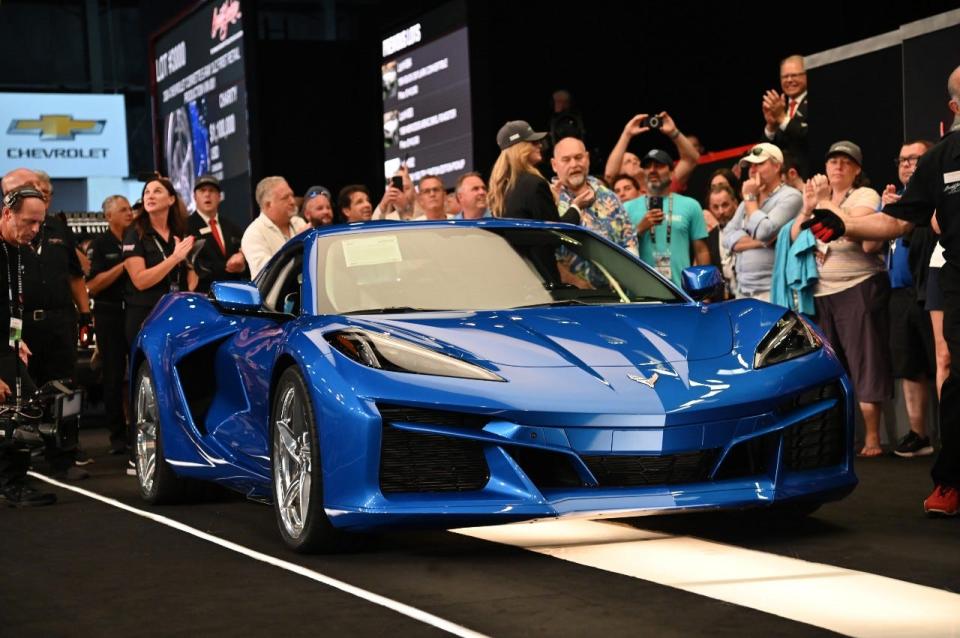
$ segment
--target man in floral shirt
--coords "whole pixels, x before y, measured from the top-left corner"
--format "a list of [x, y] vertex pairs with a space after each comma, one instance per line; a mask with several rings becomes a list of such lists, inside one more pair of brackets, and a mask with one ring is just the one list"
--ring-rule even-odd
[[589, 154], [581, 140], [571, 137], [561, 139], [555, 146], [551, 165], [557, 175], [558, 211], [561, 217], [572, 207], [580, 213], [580, 225], [597, 233], [634, 254], [637, 254], [637, 241], [635, 231], [628, 215], [614, 192], [597, 179], [589, 175]]

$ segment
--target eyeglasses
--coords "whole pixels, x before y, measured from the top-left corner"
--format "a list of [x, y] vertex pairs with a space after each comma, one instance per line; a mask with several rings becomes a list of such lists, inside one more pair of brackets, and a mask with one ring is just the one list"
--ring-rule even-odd
[[423, 188], [418, 191], [422, 194], [429, 194], [440, 193], [444, 192], [444, 189], [440, 187], [433, 187], [431, 188]]
[[894, 161], [896, 166], [908, 166], [917, 163], [921, 156], [917, 156], [912, 156], [894, 158], [896, 159]]
[[797, 79], [806, 75], [805, 71], [800, 73], [789, 73], [780, 75], [781, 80], [792, 80]]
[[330, 193], [324, 190], [311, 190], [306, 194], [306, 199], [312, 199], [318, 196], [323, 195], [330, 199]]

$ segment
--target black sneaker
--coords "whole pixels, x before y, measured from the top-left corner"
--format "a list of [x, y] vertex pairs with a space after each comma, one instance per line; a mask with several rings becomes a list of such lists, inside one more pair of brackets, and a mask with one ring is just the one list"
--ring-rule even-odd
[[76, 466], [82, 466], [94, 463], [94, 459], [84, 452], [81, 448], [77, 448], [74, 462]]
[[930, 442], [929, 437], [922, 437], [911, 430], [908, 434], [901, 439], [893, 452], [898, 456], [907, 458], [911, 457], [926, 456], [933, 454], [934, 450]]
[[51, 505], [56, 503], [57, 499], [56, 495], [52, 493], [43, 493], [30, 486], [26, 481], [19, 481], [0, 489], [0, 500], [6, 501], [7, 506], [16, 508]]
[[65, 469], [57, 471], [52, 474], [52, 478], [59, 480], [74, 481], [80, 481], [89, 478], [90, 474], [85, 470], [79, 467], [74, 466], [70, 466]]

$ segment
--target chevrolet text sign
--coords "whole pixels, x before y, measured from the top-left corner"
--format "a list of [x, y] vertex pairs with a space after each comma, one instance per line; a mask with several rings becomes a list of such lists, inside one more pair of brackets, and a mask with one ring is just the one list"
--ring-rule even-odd
[[128, 163], [126, 122], [123, 95], [0, 93], [0, 175], [18, 167], [44, 170], [54, 178], [79, 178], [108, 176], [123, 177], [129, 173]]

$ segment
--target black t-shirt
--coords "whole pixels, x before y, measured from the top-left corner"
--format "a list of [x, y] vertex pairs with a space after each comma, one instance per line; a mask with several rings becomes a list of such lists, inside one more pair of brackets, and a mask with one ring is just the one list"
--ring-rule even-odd
[[940, 239], [946, 261], [954, 265], [960, 265], [960, 132], [953, 132], [945, 137], [935, 146], [921, 157], [901, 199], [884, 207], [883, 211], [891, 216], [923, 226], [928, 225], [935, 210], [942, 233]]
[[523, 173], [518, 176], [517, 181], [513, 189], [505, 194], [503, 218], [517, 218], [556, 222], [560, 221], [557, 210], [556, 204], [549, 185], [544, 179], [529, 173]]
[[[20, 252], [22, 261], [22, 254], [30, 249], [10, 244], [0, 238], [0, 358], [13, 352], [9, 345], [9, 331], [11, 312], [11, 306], [17, 307], [19, 294], [16, 273], [18, 261], [18, 251]], [[12, 279], [13, 286], [9, 285]]]
[[[151, 227], [141, 237], [136, 227], [131, 227], [125, 233], [121, 250], [124, 260], [134, 257], [144, 258], [146, 269], [156, 266], [173, 253], [176, 244], [174, 235], [171, 231], [167, 241]], [[182, 261], [170, 271], [164, 279], [146, 290], [138, 290], [128, 276], [126, 284], [125, 299], [128, 305], [136, 306], [153, 307], [165, 294], [174, 290], [187, 291], [186, 267]]]
[[[88, 252], [88, 256], [91, 261], [91, 269], [86, 281], [89, 281], [123, 262], [122, 242], [109, 230], [93, 239]], [[104, 301], [114, 303], [119, 303], [123, 301], [128, 277], [125, 270], [118, 279], [108, 287], [102, 290], [95, 296], [95, 300], [99, 302]]]
[[24, 308], [26, 317], [34, 310], [68, 310], [75, 309], [70, 283], [72, 278], [83, 277], [72, 233], [61, 218], [57, 216], [47, 216], [37, 236], [32, 243], [32, 249], [24, 247], [21, 251], [23, 263], [24, 297]]

